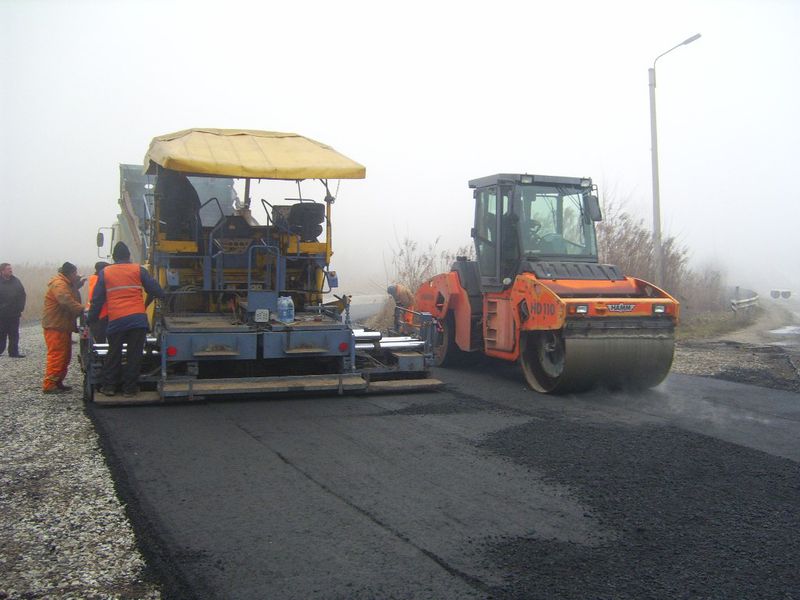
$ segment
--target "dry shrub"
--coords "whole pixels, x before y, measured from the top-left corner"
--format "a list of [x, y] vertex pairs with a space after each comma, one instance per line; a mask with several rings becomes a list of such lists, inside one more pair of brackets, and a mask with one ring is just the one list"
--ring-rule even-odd
[[439, 238], [425, 248], [421, 248], [417, 242], [406, 236], [392, 249], [393, 256], [389, 281], [404, 285], [415, 292], [423, 282], [437, 274], [451, 271], [451, 266], [458, 256], [466, 256], [468, 260], [475, 260], [475, 254], [474, 247], [470, 245], [461, 246], [454, 251], [438, 250]]
[[686, 278], [681, 287], [684, 304], [682, 308], [686, 311], [693, 312], [709, 311], [713, 312], [730, 310], [729, 303], [725, 293], [726, 286], [724, 280], [723, 273], [718, 269], [706, 265], [701, 271], [689, 271]]
[[[41, 319], [44, 301], [44, 296], [47, 290], [47, 284], [53, 276], [57, 274], [60, 264], [46, 263], [42, 264], [20, 263], [12, 263], [14, 274], [22, 283], [26, 292], [26, 306], [22, 316], [22, 322], [33, 322]], [[94, 272], [93, 266], [84, 266], [78, 265], [79, 274], [88, 275]], [[85, 299], [86, 293], [84, 288], [81, 289], [82, 295]]]
[[404, 285], [414, 292], [422, 282], [435, 274], [438, 262], [437, 250], [438, 238], [424, 249], [420, 248], [419, 244], [406, 236], [402, 241], [398, 242], [393, 250], [392, 263], [392, 270], [390, 281]]
[[[652, 282], [656, 280], [652, 232], [644, 223], [643, 219], [634, 217], [624, 210], [624, 203], [604, 198], [603, 206], [604, 220], [597, 224], [598, 249], [600, 261], [618, 266], [625, 274]], [[661, 287], [681, 301], [683, 311], [693, 312], [714, 311], [725, 308], [723, 273], [719, 270], [707, 266], [700, 273], [689, 268], [689, 252], [673, 235], [662, 238], [664, 280]]]
[[[475, 260], [475, 253], [474, 246], [466, 244], [454, 250], [442, 250], [438, 249], [439, 237], [426, 247], [422, 247], [416, 242], [407, 236], [401, 240], [397, 241], [392, 250], [391, 266], [387, 271], [387, 281], [393, 284], [402, 284], [414, 293], [423, 282], [440, 273], [449, 272], [452, 264], [458, 256], [465, 256], [469, 260]], [[393, 326], [394, 318], [395, 302], [390, 296], [386, 301], [378, 314], [367, 320], [366, 325], [371, 328], [385, 331]]]
[[394, 326], [394, 314], [396, 305], [392, 297], [387, 295], [387, 297], [378, 313], [369, 318], [365, 322], [365, 326], [370, 329], [382, 331], [387, 331]]

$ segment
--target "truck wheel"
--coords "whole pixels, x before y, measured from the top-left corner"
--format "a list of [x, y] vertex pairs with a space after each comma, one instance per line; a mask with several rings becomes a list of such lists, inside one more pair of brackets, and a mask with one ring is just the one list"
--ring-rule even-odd
[[86, 371], [88, 362], [87, 358], [89, 350], [88, 349], [88, 340], [80, 336], [79, 341], [79, 347], [78, 360], [80, 368], [84, 372]]
[[448, 313], [444, 320], [438, 321], [441, 329], [437, 328], [434, 338], [433, 350], [434, 356], [434, 365], [444, 367], [456, 365], [465, 353], [459, 349], [455, 341], [455, 321], [452, 313]]
[[94, 402], [94, 387], [89, 381], [89, 373], [88, 369], [83, 372], [83, 400], [87, 402]]

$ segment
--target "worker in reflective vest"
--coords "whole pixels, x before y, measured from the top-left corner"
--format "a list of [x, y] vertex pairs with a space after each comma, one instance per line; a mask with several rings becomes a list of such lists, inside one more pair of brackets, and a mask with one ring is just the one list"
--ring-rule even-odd
[[[106, 333], [108, 322], [108, 314], [107, 305], [103, 305], [98, 316], [98, 321], [89, 326], [90, 328], [93, 341], [99, 343], [106, 343]], [[91, 300], [98, 277], [100, 273], [109, 263], [104, 261], [95, 262], [95, 273], [87, 278], [88, 296], [88, 300], [85, 309], [89, 310], [91, 306]]]
[[[115, 263], [104, 268], [99, 274], [93, 291], [87, 322], [91, 325], [97, 322], [105, 304], [108, 314], [107, 336], [109, 349], [104, 363], [100, 393], [113, 397], [121, 383], [122, 393], [127, 397], [136, 395], [139, 391], [138, 381], [147, 330], [149, 325], [145, 307], [155, 298], [162, 298], [164, 293], [161, 287], [143, 267], [130, 261], [130, 252], [126, 244], [118, 242], [111, 253]], [[123, 369], [122, 360], [123, 344], [126, 348], [126, 361]], [[142, 289], [149, 295], [145, 303]]]

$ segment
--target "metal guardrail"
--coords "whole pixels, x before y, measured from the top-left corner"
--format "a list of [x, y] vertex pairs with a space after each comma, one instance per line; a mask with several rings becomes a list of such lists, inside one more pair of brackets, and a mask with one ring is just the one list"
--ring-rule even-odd
[[751, 292], [753, 295], [750, 297], [743, 299], [732, 299], [730, 302], [731, 308], [734, 312], [738, 312], [740, 310], [748, 310], [754, 307], [758, 306], [759, 300], [758, 294]]

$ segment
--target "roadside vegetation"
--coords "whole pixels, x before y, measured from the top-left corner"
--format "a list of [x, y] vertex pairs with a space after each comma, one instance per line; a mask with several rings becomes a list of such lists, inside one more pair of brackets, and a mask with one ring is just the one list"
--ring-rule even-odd
[[[637, 218], [625, 211], [623, 204], [608, 199], [603, 206], [603, 220], [597, 224], [599, 258], [601, 262], [617, 265], [625, 274], [652, 282], [656, 280], [652, 233], [641, 218]], [[665, 236], [662, 241], [664, 277], [661, 287], [681, 302], [681, 311], [684, 316], [723, 311], [729, 302], [724, 293], [726, 288], [722, 271], [708, 266], [699, 270], [690, 267], [690, 251], [673, 236]]]
[[[721, 269], [710, 266], [695, 268], [690, 266], [690, 250], [673, 236], [665, 236], [662, 241], [664, 260], [664, 275], [663, 288], [681, 302], [681, 318], [677, 333], [678, 340], [709, 338], [735, 331], [751, 324], [757, 319], [761, 311], [756, 309], [735, 313], [730, 309], [729, 287]], [[605, 198], [603, 204], [603, 219], [597, 226], [599, 258], [601, 262], [617, 265], [625, 274], [653, 282], [656, 278], [652, 234], [642, 218], [636, 218], [626, 211], [624, 203]]]
[[[467, 245], [461, 246], [455, 250], [443, 250], [439, 248], [439, 237], [425, 247], [407, 236], [397, 240], [391, 250], [391, 257], [389, 265], [384, 265], [388, 284], [400, 284], [405, 286], [413, 292], [425, 281], [437, 274], [449, 271], [452, 264], [458, 256], [465, 256], [469, 260], [475, 260], [475, 249], [473, 245]], [[393, 326], [395, 305], [392, 298], [388, 297], [381, 309], [376, 315], [367, 320], [366, 324], [369, 328], [385, 331]]]
[[392, 249], [392, 255], [389, 280], [393, 283], [400, 283], [412, 290], [416, 290], [423, 282], [437, 274], [449, 271], [452, 264], [458, 256], [465, 256], [469, 260], [475, 260], [475, 247], [469, 243], [454, 250], [443, 250], [439, 248], [439, 237], [425, 247], [421, 247], [419, 243], [405, 236], [402, 240], [397, 241]]
[[675, 336], [679, 341], [707, 339], [720, 336], [740, 330], [756, 322], [765, 310], [760, 307], [755, 307], [735, 313], [731, 310], [707, 311], [693, 314], [689, 313], [683, 316]]
[[[753, 323], [762, 312], [758, 308], [735, 313], [731, 310], [727, 284], [722, 270], [711, 266], [696, 268], [691, 267], [689, 249], [673, 236], [665, 236], [662, 241], [664, 256], [664, 276], [663, 288], [681, 302], [681, 321], [677, 334], [679, 340], [708, 338], [738, 330]], [[597, 224], [599, 260], [604, 263], [617, 265], [625, 274], [653, 282], [655, 278], [652, 232], [642, 218], [638, 218], [625, 210], [624, 202], [603, 198], [603, 220]], [[443, 250], [438, 247], [439, 239], [424, 247], [407, 236], [395, 244], [387, 274], [389, 283], [399, 283], [413, 290], [435, 274], [448, 271], [456, 256], [466, 256], [472, 261], [475, 257], [474, 245], [465, 245], [453, 251]], [[394, 304], [390, 299], [379, 314], [367, 324], [373, 327], [384, 329], [391, 324]]]

